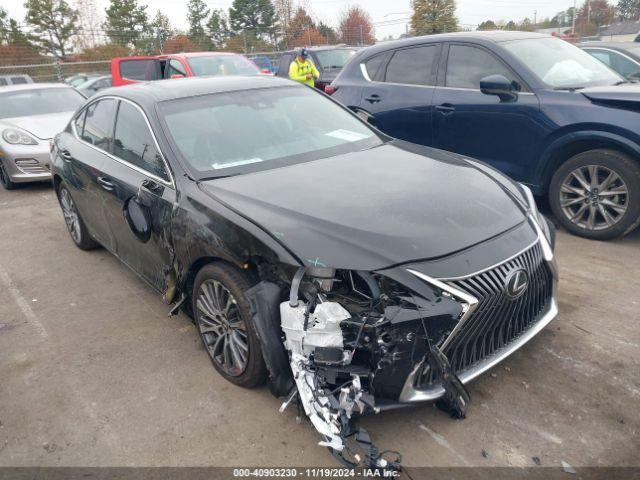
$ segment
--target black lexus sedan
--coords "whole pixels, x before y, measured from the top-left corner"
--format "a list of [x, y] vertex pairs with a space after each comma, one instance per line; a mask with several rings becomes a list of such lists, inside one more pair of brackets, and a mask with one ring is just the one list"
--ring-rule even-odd
[[[181, 307], [192, 316], [215, 369], [231, 383], [252, 388], [267, 381], [272, 393], [303, 409], [332, 452], [349, 465], [355, 462], [348, 440], [367, 446], [365, 433], [353, 425], [357, 415], [436, 399], [455, 416], [463, 417], [470, 398], [464, 385], [521, 347], [557, 315], [553, 229], [538, 212], [530, 191], [480, 162], [454, 154], [389, 138], [324, 94], [288, 80], [268, 77], [178, 79], [104, 90], [86, 102], [52, 145], [53, 182], [71, 238], [81, 250], [102, 246], [132, 268], [178, 311]], [[369, 448], [368, 465], [383, 466], [390, 460], [374, 456]]]

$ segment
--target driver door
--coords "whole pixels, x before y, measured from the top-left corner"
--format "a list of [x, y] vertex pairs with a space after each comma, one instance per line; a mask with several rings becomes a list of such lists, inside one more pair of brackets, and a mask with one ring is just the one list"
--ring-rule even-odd
[[[516, 179], [526, 178], [528, 170], [536, 167], [538, 146], [546, 132], [537, 96], [527, 91], [526, 86], [514, 72], [492, 52], [477, 45], [452, 43], [446, 47], [443, 73], [439, 75], [438, 86], [434, 94], [433, 133], [435, 147], [475, 158], [488, 163]], [[484, 94], [480, 90], [480, 79], [493, 74], [499, 74], [518, 84], [520, 89], [514, 101], [502, 101], [497, 96]]]

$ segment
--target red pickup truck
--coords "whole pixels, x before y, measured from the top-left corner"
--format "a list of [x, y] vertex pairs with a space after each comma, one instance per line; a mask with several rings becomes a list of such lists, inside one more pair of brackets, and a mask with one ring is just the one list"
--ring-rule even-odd
[[174, 54], [155, 56], [138, 56], [114, 58], [111, 62], [113, 85], [118, 86], [145, 81], [196, 76], [243, 75], [259, 75], [264, 73], [252, 62], [242, 55], [232, 53], [214, 52], [193, 52], [187, 53]]

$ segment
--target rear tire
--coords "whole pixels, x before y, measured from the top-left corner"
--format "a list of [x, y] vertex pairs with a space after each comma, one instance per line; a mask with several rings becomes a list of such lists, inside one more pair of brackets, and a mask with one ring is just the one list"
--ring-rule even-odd
[[251, 287], [251, 283], [244, 273], [232, 266], [221, 262], [216, 262], [204, 266], [198, 273], [195, 279], [192, 294], [192, 309], [195, 323], [204, 346], [215, 369], [228, 381], [242, 387], [253, 388], [263, 384], [267, 377], [267, 371], [262, 355], [260, 342], [256, 334], [248, 302], [244, 292]]
[[554, 174], [550, 184], [549, 193], [550, 205], [557, 219], [569, 232], [588, 239], [607, 240], [623, 236], [634, 230], [640, 223], [640, 165], [626, 154], [612, 150], [600, 149], [581, 153], [569, 159]]
[[82, 250], [91, 250], [100, 246], [90, 235], [83, 220], [78, 212], [74, 201], [67, 187], [62, 183], [57, 190], [57, 195], [63, 214], [68, 231], [75, 245]]
[[11, 180], [8, 173], [5, 168], [2, 160], [0, 160], [0, 184], [7, 190], [12, 190], [16, 188], [16, 184]]

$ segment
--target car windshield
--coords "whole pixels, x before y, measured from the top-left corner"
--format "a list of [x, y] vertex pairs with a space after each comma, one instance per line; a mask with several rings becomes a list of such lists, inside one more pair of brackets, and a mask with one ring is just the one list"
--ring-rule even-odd
[[625, 80], [586, 52], [563, 40], [555, 38], [543, 38], [541, 39], [528, 39], [505, 42], [501, 44], [528, 67], [546, 84], [555, 89], [574, 89], [595, 86], [613, 85]]
[[322, 50], [315, 52], [319, 63], [318, 68], [323, 70], [342, 69], [349, 59], [356, 53], [357, 49], [337, 49], [333, 50]]
[[240, 55], [218, 55], [214, 56], [207, 56], [193, 57], [188, 59], [189, 64], [195, 76], [215, 76], [238, 75], [257, 75], [261, 73], [256, 65]]
[[382, 143], [381, 138], [356, 117], [322, 95], [306, 87], [295, 86], [237, 91], [174, 100], [161, 103], [160, 109], [171, 138], [186, 161], [199, 173], [201, 178], [226, 176], [260, 170], [372, 148]]
[[75, 90], [71, 88], [45, 88], [43, 89], [33, 89], [13, 91], [0, 94], [0, 118], [10, 118], [35, 115], [40, 115], [74, 111], [85, 101], [85, 97]]

